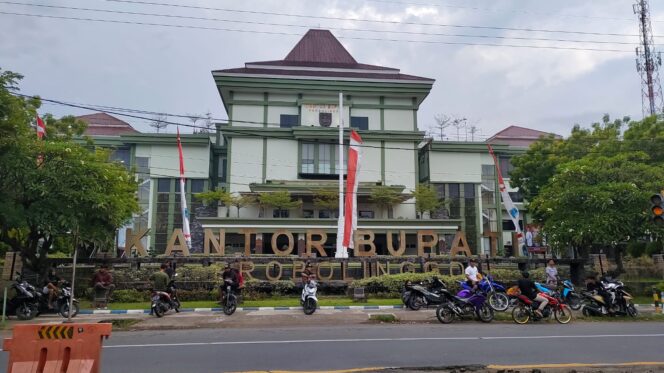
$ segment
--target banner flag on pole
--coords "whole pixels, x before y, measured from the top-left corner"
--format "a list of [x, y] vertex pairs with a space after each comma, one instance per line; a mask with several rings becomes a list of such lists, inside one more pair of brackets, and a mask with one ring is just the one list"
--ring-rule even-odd
[[350, 136], [350, 145], [348, 155], [348, 168], [346, 184], [345, 203], [344, 211], [345, 211], [343, 242], [343, 248], [354, 248], [353, 234], [357, 228], [357, 199], [358, 183], [359, 179], [358, 174], [361, 162], [361, 145], [364, 143], [358, 133], [352, 129]]
[[518, 247], [520, 250], [523, 245], [523, 235], [521, 229], [519, 225], [519, 210], [514, 205], [512, 200], [507, 191], [501, 172], [499, 164], [497, 158], [494, 153], [491, 145], [487, 144], [490, 154], [493, 158], [497, 173], [498, 177], [499, 186], [499, 190], [502, 198], [503, 204], [515, 227], [519, 243]]
[[45, 135], [45, 124], [42, 118], [41, 119], [37, 113], [36, 117], [37, 127], [37, 136], [39, 140], [42, 140]]
[[177, 129], [177, 142], [179, 155], [180, 173], [180, 189], [181, 207], [181, 211], [183, 222], [183, 234], [185, 238], [186, 244], [189, 249], [191, 249], [191, 238], [189, 220], [189, 211], [187, 207], [186, 199], [185, 186], [185, 171], [183, 158], [183, 154], [179, 130], [179, 126]]

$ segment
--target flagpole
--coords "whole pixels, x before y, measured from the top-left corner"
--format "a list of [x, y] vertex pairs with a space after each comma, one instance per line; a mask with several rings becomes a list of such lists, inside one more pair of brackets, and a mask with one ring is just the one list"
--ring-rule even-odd
[[344, 193], [343, 189], [344, 175], [344, 171], [343, 167], [344, 163], [343, 130], [343, 93], [339, 91], [339, 100], [338, 125], [339, 131], [338, 135], [339, 139], [338, 147], [339, 151], [338, 163], [339, 177], [339, 213], [336, 250], [335, 257], [338, 258], [347, 258], [347, 253], [344, 248], [342, 243], [343, 237], [344, 211]]

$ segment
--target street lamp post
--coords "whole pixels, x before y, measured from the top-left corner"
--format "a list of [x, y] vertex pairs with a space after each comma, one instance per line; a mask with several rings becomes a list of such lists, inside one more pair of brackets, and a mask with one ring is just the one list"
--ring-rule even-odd
[[74, 240], [74, 248], [73, 261], [72, 274], [71, 289], [67, 319], [64, 323], [71, 323], [71, 320], [73, 311], [73, 303], [75, 291], [75, 280], [77, 260], [78, 243], [79, 237], [79, 229], [77, 224]]

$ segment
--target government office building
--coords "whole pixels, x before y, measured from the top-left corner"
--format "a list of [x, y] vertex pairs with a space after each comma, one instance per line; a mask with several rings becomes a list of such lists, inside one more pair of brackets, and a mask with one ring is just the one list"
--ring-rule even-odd
[[[501, 205], [494, 163], [488, 152], [487, 143], [492, 144], [504, 176], [509, 183], [510, 157], [523, 152], [533, 142], [547, 133], [512, 125], [484, 142], [431, 141], [418, 126], [418, 109], [434, 85], [434, 79], [404, 74], [399, 69], [358, 63], [329, 30], [309, 30], [283, 60], [250, 62], [241, 67], [213, 71], [212, 75], [229, 119], [227, 123], [218, 123], [212, 132], [182, 135], [188, 205], [191, 214], [192, 252], [203, 252], [204, 229], [225, 230], [226, 254], [245, 252], [245, 237], [250, 238], [252, 254], [273, 254], [272, 236], [285, 230], [291, 233], [298, 253], [303, 253], [308, 230], [327, 234], [326, 255], [334, 256], [338, 212], [315, 201], [322, 191], [338, 191], [338, 119], [339, 92], [343, 92], [343, 122], [358, 132], [364, 141], [358, 191], [358, 229], [373, 232], [377, 255], [387, 255], [387, 235], [391, 233], [394, 248], [405, 238], [406, 255], [417, 254], [417, 231], [435, 231], [439, 240], [437, 252], [443, 254], [448, 251], [457, 230], [463, 230], [473, 254], [500, 253], [514, 241], [514, 226]], [[174, 229], [181, 228], [178, 157], [174, 134], [138, 133], [125, 123], [104, 113], [85, 117], [97, 145], [114, 147], [114, 157], [136, 170], [140, 183], [138, 196], [142, 210], [128, 226], [135, 231], [150, 228], [142, 243], [157, 253], [163, 253]], [[291, 209], [279, 209], [255, 204], [241, 208], [203, 205], [193, 194], [220, 187], [234, 194], [257, 196], [261, 193], [287, 191], [301, 206]], [[424, 216], [417, 216], [412, 192], [419, 182], [432, 185], [444, 203], [438, 210]], [[379, 186], [390, 188], [401, 197], [393, 206], [379, 206], [370, 199], [372, 189]], [[521, 219], [529, 219], [518, 190], [510, 189], [513, 200], [521, 210]], [[288, 243], [288, 238], [281, 233], [275, 241], [278, 250]]]

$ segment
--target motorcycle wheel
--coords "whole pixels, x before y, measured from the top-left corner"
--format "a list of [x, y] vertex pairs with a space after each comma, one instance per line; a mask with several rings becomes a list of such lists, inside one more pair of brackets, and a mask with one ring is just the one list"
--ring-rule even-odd
[[156, 317], [160, 318], [164, 316], [164, 312], [162, 308], [158, 302], [152, 309], [153, 312]]
[[174, 309], [176, 313], [178, 313], [180, 312], [179, 308], [180, 310], [181, 305], [179, 301], [179, 300], [176, 299], [173, 301], [174, 305]]
[[629, 316], [634, 318], [638, 316], [638, 311], [634, 305], [635, 304], [628, 304], [626, 308], [627, 313]]
[[228, 315], [229, 316], [233, 314], [236, 310], [237, 306], [237, 300], [235, 295], [231, 295], [228, 299], [226, 303], [224, 305], [223, 310], [224, 314]]
[[530, 319], [530, 314], [528, 310], [525, 306], [521, 305], [517, 305], [512, 311], [512, 317], [514, 321], [518, 324], [526, 324]]
[[409, 302], [411, 295], [410, 291], [406, 291], [404, 292], [403, 292], [401, 297], [402, 301], [403, 304], [407, 306]]
[[411, 310], [416, 311], [420, 310], [424, 303], [421, 297], [417, 296], [411, 296], [409, 302], [408, 301], [408, 306]]
[[[59, 313], [63, 318], [67, 318], [69, 315], [69, 304], [67, 303], [63, 303], [59, 309]], [[73, 304], [73, 310], [71, 318], [76, 317], [79, 312], [79, 306], [75, 301]]]
[[445, 305], [441, 305], [437, 307], [436, 312], [436, 316], [439, 321], [440, 322], [444, 324], [448, 324], [453, 322], [455, 317], [455, 316], [451, 309]]
[[593, 316], [593, 312], [587, 307], [584, 306], [582, 309], [582, 315], [585, 317], [589, 317]]
[[553, 310], [554, 316], [558, 323], [562, 324], [566, 324], [570, 322], [572, 318], [572, 312], [570, 308], [566, 305], [561, 305], [560, 309], [555, 309]]
[[506, 311], [509, 306], [509, 299], [505, 293], [494, 292], [489, 295], [488, 300], [489, 306], [494, 310], [500, 312]]
[[482, 322], [487, 323], [491, 322], [494, 318], [494, 310], [490, 307], [485, 304], [480, 309], [476, 311], [476, 313], [478, 317]]
[[575, 311], [579, 310], [582, 306], [581, 298], [576, 294], [571, 293], [567, 296], [566, 301], [570, 308]]
[[316, 310], [317, 306], [317, 304], [315, 300], [311, 298], [307, 298], [304, 302], [303, 306], [303, 310], [305, 315], [309, 315], [313, 314]]
[[30, 320], [34, 318], [36, 316], [37, 312], [36, 306], [34, 307], [27, 303], [23, 303], [16, 308], [15, 313], [15, 314], [19, 320]]

